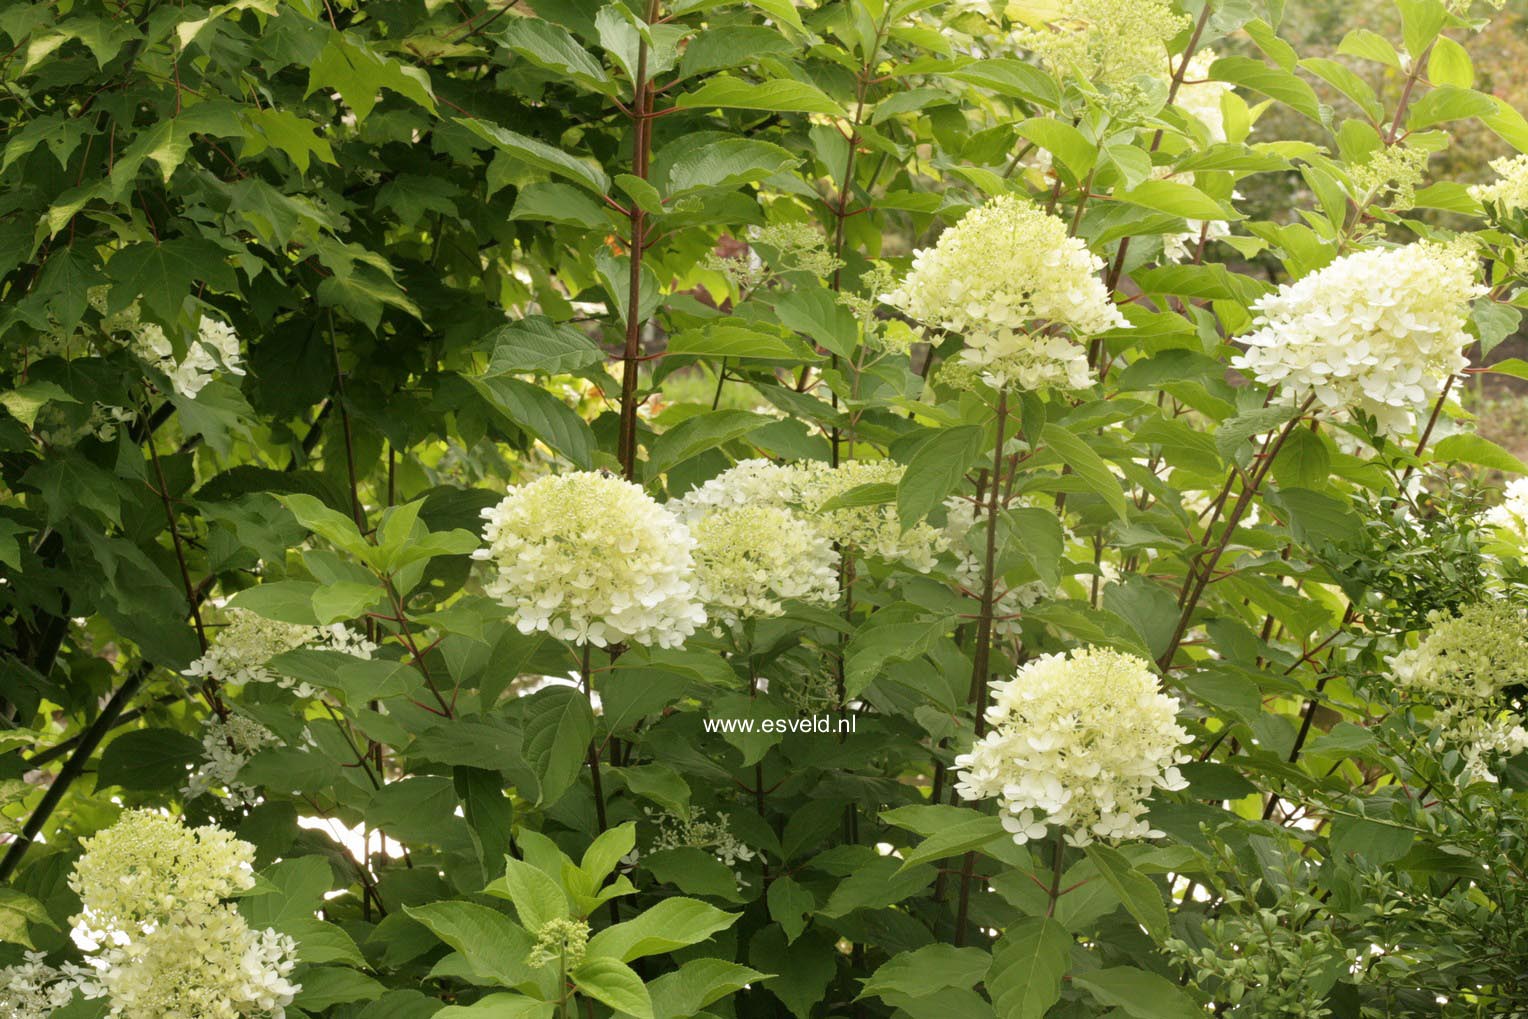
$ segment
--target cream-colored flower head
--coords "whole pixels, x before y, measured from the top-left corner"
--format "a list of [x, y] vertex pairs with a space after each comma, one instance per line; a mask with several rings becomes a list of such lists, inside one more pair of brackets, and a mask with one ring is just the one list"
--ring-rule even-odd
[[1430, 628], [1415, 648], [1407, 648], [1389, 659], [1395, 683], [1409, 698], [1435, 708], [1434, 720], [1444, 740], [1459, 748], [1467, 780], [1496, 781], [1490, 766], [1495, 758], [1528, 751], [1528, 734], [1523, 717], [1510, 709], [1503, 696], [1504, 689], [1528, 683], [1528, 618], [1521, 609], [1498, 601], [1468, 605], [1455, 615], [1437, 610], [1428, 616]]
[[1061, 0], [1060, 11], [1041, 28], [1022, 28], [1014, 35], [1017, 46], [1035, 52], [1050, 72], [1059, 77], [1081, 77], [1096, 86], [1122, 85], [1138, 75], [1166, 79], [1169, 73], [1168, 42], [1188, 25], [1188, 17], [1174, 12], [1168, 0]]
[[76, 921], [88, 932], [109, 937], [118, 933], [133, 936], [162, 924], [177, 914], [211, 909], [229, 897], [254, 886], [252, 845], [213, 825], [189, 829], [181, 820], [147, 810], [128, 810], [113, 826], [81, 841], [84, 850], [69, 879], [69, 887], [81, 898], [82, 912]]
[[47, 964], [41, 952], [27, 952], [20, 963], [0, 969], [0, 1019], [46, 1019], [71, 1002], [77, 983], [61, 970]]
[[244, 375], [238, 337], [230, 325], [207, 316], [201, 317], [197, 338], [189, 343], [185, 356], [177, 360], [170, 340], [159, 326], [153, 323], [138, 323], [134, 308], [131, 328], [135, 334], [133, 350], [142, 360], [163, 372], [169, 379], [174, 390], [182, 396], [193, 398], [222, 370], [240, 376]]
[[873, 484], [894, 485], [900, 483], [906, 467], [891, 460], [856, 460], [843, 462], [836, 468], [821, 462], [795, 464], [796, 498], [804, 513], [816, 521], [835, 542], [862, 555], [903, 564], [923, 573], [934, 568], [935, 557], [947, 546], [941, 531], [921, 521], [904, 531], [894, 503], [823, 509], [832, 500], [854, 489]]
[[1255, 302], [1257, 329], [1245, 337], [1246, 351], [1232, 360], [1232, 365], [1268, 386], [1278, 386], [1285, 401], [1302, 402], [1314, 395], [1319, 411], [1340, 414], [1354, 408], [1374, 416], [1382, 429], [1401, 434], [1411, 428], [1416, 410], [1436, 400], [1446, 379], [1466, 366], [1463, 349], [1474, 340], [1464, 329], [1469, 302], [1487, 291], [1475, 281], [1476, 263], [1469, 247], [1421, 242], [1400, 247], [1372, 249], [1347, 255]]
[[760, 459], [744, 460], [689, 492], [678, 501], [680, 512], [690, 519], [725, 508], [772, 506], [792, 510], [804, 523], [831, 542], [855, 554], [903, 564], [924, 573], [933, 568], [936, 555], [946, 547], [944, 534], [922, 521], [903, 532], [894, 504], [879, 504], [822, 510], [831, 499], [866, 484], [897, 484], [906, 468], [890, 460], [842, 462], [837, 468], [822, 462], [779, 464]]
[[543, 477], [524, 485], [511, 487], [504, 501], [484, 511], [486, 547], [473, 556], [491, 562], [495, 571], [486, 586], [487, 593], [512, 609], [515, 622], [523, 634], [542, 631], [560, 639], [599, 646], [623, 642], [676, 648], [705, 621], [705, 612], [696, 595], [693, 566], [694, 539], [678, 518], [633, 483], [603, 472], [577, 472]]
[[242, 715], [229, 714], [226, 719], [211, 714], [203, 722], [203, 762], [191, 775], [182, 791], [185, 798], [192, 799], [221, 788], [233, 804], [251, 805], [259, 801], [259, 790], [240, 780], [240, 772], [253, 756], [263, 749], [283, 745], [282, 740], [264, 726]]
[[718, 508], [686, 519], [695, 540], [695, 575], [699, 596], [710, 616], [734, 624], [742, 620], [782, 615], [783, 601], [794, 599], [822, 603], [835, 603], [839, 595], [838, 572], [839, 557], [826, 535], [790, 509], [778, 506], [755, 505]]
[[110, 1005], [109, 1016], [125, 1019], [282, 1019], [300, 987], [289, 978], [298, 963], [296, 941], [271, 929], [254, 931], [234, 908], [225, 905], [208, 912], [180, 917], [124, 944], [110, 946], [88, 960], [97, 972], [84, 986], [87, 997], [105, 997]]
[[1050, 825], [1060, 827], [1070, 845], [1083, 846], [1097, 839], [1112, 841], [1161, 836], [1147, 824], [1145, 799], [1156, 789], [1181, 789], [1187, 785], [1175, 766], [1187, 759], [1179, 748], [1192, 738], [1175, 721], [1179, 702], [1159, 691], [1157, 678], [1149, 663], [1130, 654], [1094, 647], [1066, 654], [1045, 654], [1023, 665], [1012, 679], [993, 685], [993, 703], [985, 715], [991, 731], [955, 762], [960, 772], [957, 792], [968, 800], [999, 798], [1003, 825], [1020, 845], [1045, 836]]
[[933, 248], [915, 251], [911, 273], [883, 300], [931, 330], [946, 330], [963, 335], [966, 345], [961, 358], [993, 386], [1082, 388], [1090, 382], [1085, 348], [1075, 340], [1127, 325], [1097, 274], [1104, 265], [1079, 238], [1069, 237], [1066, 222], [1015, 196], [1001, 196], [972, 211], [941, 235]]
[[1520, 154], [1513, 157], [1502, 157], [1489, 164], [1498, 176], [1497, 180], [1488, 184], [1476, 185], [1469, 188], [1469, 195], [1477, 201], [1495, 203], [1504, 213], [1528, 209], [1528, 154]]
[[318, 693], [313, 687], [279, 674], [269, 667], [270, 660], [281, 654], [304, 647], [340, 652], [368, 660], [378, 647], [358, 633], [341, 624], [318, 627], [271, 620], [243, 609], [232, 609], [227, 612], [228, 624], [219, 630], [211, 647], [182, 674], [223, 684], [272, 683], [293, 691], [298, 697], [310, 697]]

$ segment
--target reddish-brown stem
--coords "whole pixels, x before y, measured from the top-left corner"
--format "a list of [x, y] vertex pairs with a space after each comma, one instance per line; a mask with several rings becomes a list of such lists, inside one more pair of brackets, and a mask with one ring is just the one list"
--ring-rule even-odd
[[[646, 246], [646, 212], [634, 201], [629, 208], [630, 237], [628, 293], [622, 362], [623, 366], [617, 456], [624, 476], [630, 481], [636, 478], [637, 393], [642, 330], [641, 301], [643, 257]], [[648, 47], [645, 39], [639, 41], [637, 63], [633, 78], [633, 97], [631, 109], [632, 137], [632, 174], [639, 179], [647, 180], [651, 146], [651, 106], [653, 94], [647, 73]], [[646, 20], [650, 24], [657, 19], [659, 0], [649, 0]]]
[[[985, 541], [982, 565], [982, 596], [972, 657], [972, 674], [969, 698], [975, 709], [975, 734], [979, 740], [986, 732], [985, 712], [990, 675], [993, 622], [996, 585], [997, 534], [1004, 459], [1003, 455], [1007, 409], [1007, 390], [1002, 388], [999, 392], [996, 416], [996, 431], [992, 470], [987, 489], [988, 500]], [[975, 852], [966, 853], [963, 863], [954, 938], [957, 947], [965, 942], [972, 874], [974, 870]]]

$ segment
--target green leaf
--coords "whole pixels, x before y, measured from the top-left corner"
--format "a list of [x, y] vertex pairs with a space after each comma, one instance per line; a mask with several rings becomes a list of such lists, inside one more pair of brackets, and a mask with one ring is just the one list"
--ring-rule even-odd
[[592, 199], [587, 192], [561, 182], [537, 182], [521, 188], [509, 218], [513, 220], [543, 221], [592, 229], [606, 229], [611, 221], [606, 206]]
[[451, 1005], [431, 1013], [432, 1019], [555, 1019], [557, 1004], [517, 994], [498, 993], [489, 995], [467, 1006]]
[[1240, 214], [1226, 208], [1199, 189], [1187, 184], [1165, 180], [1145, 180], [1130, 191], [1115, 194], [1117, 200], [1192, 220], [1234, 220], [1243, 218]]
[[1083, 180], [1094, 166], [1098, 155], [1097, 147], [1086, 139], [1076, 127], [1061, 120], [1050, 118], [1030, 118], [1014, 127], [1018, 134], [1050, 152], [1078, 181]]
[[38, 413], [49, 402], [76, 404], [80, 403], [64, 389], [52, 382], [33, 380], [0, 394], [0, 405], [29, 429], [33, 428]]
[[877, 968], [872, 976], [865, 980], [858, 998], [870, 996], [886, 997], [890, 994], [921, 997], [947, 987], [970, 989], [983, 979], [992, 963], [991, 955], [981, 949], [940, 944], [934, 944], [909, 952], [902, 952]]
[[505, 129], [479, 118], [456, 118], [457, 123], [498, 149], [531, 166], [567, 178], [599, 195], [606, 195], [610, 189], [610, 179], [598, 165], [578, 159], [555, 147], [513, 131]]
[[1512, 474], [1528, 474], [1528, 465], [1511, 453], [1497, 444], [1479, 435], [1471, 433], [1461, 433], [1449, 436], [1437, 443], [1432, 452], [1433, 459], [1449, 463], [1468, 463]]
[[899, 520], [903, 529], [907, 530], [926, 517], [946, 499], [961, 483], [970, 469], [985, 451], [986, 430], [975, 426], [958, 426], [937, 431], [933, 437], [920, 445], [910, 459], [897, 488], [897, 504]]
[[632, 919], [603, 929], [589, 940], [586, 957], [605, 956], [628, 962], [636, 958], [668, 952], [707, 940], [716, 932], [730, 927], [741, 914], [725, 912], [699, 900], [682, 897], [670, 897], [662, 900]]
[[434, 114], [435, 105], [428, 74], [420, 68], [406, 65], [377, 53], [367, 44], [360, 33], [335, 30], [330, 33], [324, 48], [310, 66], [306, 97], [322, 87], [334, 88], [355, 113], [357, 121], [364, 121], [375, 106], [382, 88], [386, 88], [413, 101]]
[[486, 339], [492, 349], [486, 376], [538, 372], [556, 375], [603, 362], [604, 354], [593, 340], [573, 326], [555, 323], [544, 316], [534, 315], [492, 330]]
[[804, 336], [811, 342], [843, 358], [852, 358], [859, 342], [859, 325], [853, 313], [838, 299], [838, 295], [824, 287], [797, 286], [779, 292], [772, 298], [774, 310], [781, 324]]
[[1118, 1008], [1133, 1019], [1202, 1019], [1206, 1012], [1177, 985], [1157, 975], [1135, 967], [1114, 967], [1072, 974], [1073, 985], [1086, 990], [1100, 1006]]
[[134, 244], [119, 250], [106, 265], [107, 273], [115, 283], [109, 297], [108, 310], [113, 313], [123, 310], [138, 298], [163, 321], [175, 321], [194, 282], [200, 281], [217, 290], [228, 292], [238, 291], [237, 281], [222, 249], [206, 241], [190, 238], [176, 238], [161, 243], [145, 242]]
[[129, 790], [161, 790], [178, 788], [187, 779], [191, 767], [202, 758], [202, 749], [200, 741], [183, 733], [168, 728], [147, 728], [121, 734], [108, 744], [100, 760], [97, 782], [100, 787], [115, 786]]
[[385, 991], [384, 986], [372, 978], [354, 969], [330, 966], [316, 966], [303, 969], [300, 989], [292, 1004], [308, 1013], [318, 1013], [338, 1004], [362, 1001], [373, 1001], [381, 997]]
[[814, 113], [841, 117], [845, 115], [841, 106], [818, 88], [804, 82], [782, 79], [753, 83], [720, 73], [694, 91], [679, 96], [675, 104], [678, 108], [732, 108], [787, 113]]
[[654, 1019], [653, 1005], [648, 991], [641, 978], [632, 969], [616, 959], [606, 956], [587, 957], [573, 971], [571, 975], [573, 981], [580, 991], [622, 1013], [638, 1019]]
[[1256, 91], [1287, 105], [1303, 115], [1319, 123], [1322, 119], [1321, 106], [1317, 97], [1309, 85], [1289, 71], [1269, 66], [1249, 57], [1230, 56], [1217, 59], [1211, 67], [1209, 74], [1210, 80], [1226, 82]]
[[576, 782], [594, 732], [594, 719], [587, 700], [581, 692], [565, 686], [552, 686], [538, 692], [525, 700], [524, 741], [524, 756], [534, 769], [540, 785], [538, 802], [546, 807], [554, 803]]
[[548, 20], [532, 17], [516, 17], [508, 19], [499, 39], [510, 51], [538, 67], [553, 72], [587, 89], [604, 93], [611, 93], [610, 80], [601, 64], [564, 29]]
[[719, 322], [681, 332], [672, 338], [668, 347], [669, 355], [696, 355], [714, 358], [731, 358], [779, 360], [801, 363], [817, 359], [795, 341], [758, 327], [736, 322]]
[[1298, 408], [1285, 404], [1277, 404], [1246, 411], [1220, 424], [1214, 434], [1215, 445], [1222, 458], [1229, 461], [1234, 459], [1244, 443], [1253, 437], [1273, 430], [1288, 423], [1298, 412]]
[[715, 958], [699, 958], [687, 961], [676, 970], [658, 977], [648, 984], [655, 1019], [685, 1019], [698, 1013], [707, 1006], [730, 994], [769, 978], [768, 974], [737, 963]]
[[1120, 482], [1110, 470], [1105, 460], [1074, 433], [1059, 425], [1048, 423], [1042, 429], [1040, 439], [1041, 445], [1053, 451], [1093, 492], [1101, 497], [1120, 519], [1126, 518], [1126, 499]]
[[537, 931], [552, 920], [566, 918], [569, 913], [568, 901], [562, 888], [544, 871], [522, 860], [507, 857], [505, 874], [488, 885], [485, 890], [488, 894], [507, 899], [513, 904], [523, 926], [530, 932]]
[[1119, 896], [1130, 914], [1159, 942], [1168, 937], [1170, 920], [1161, 892], [1147, 876], [1134, 869], [1122, 853], [1102, 843], [1093, 843], [1086, 847], [1086, 853], [1105, 880]]
[[667, 189], [672, 196], [707, 188], [730, 188], [759, 182], [799, 163], [800, 158], [780, 146], [755, 139], [728, 138], [706, 144], [686, 152], [670, 166]]
[[1451, 85], [1440, 85], [1427, 92], [1410, 106], [1406, 122], [1408, 131], [1418, 131], [1437, 124], [1456, 120], [1487, 117], [1493, 114], [1496, 107], [1492, 98], [1470, 89]]
[[1008, 834], [997, 817], [982, 815], [949, 825], [935, 832], [915, 848], [903, 852], [902, 869], [929, 861], [943, 859], [969, 851], [977, 850], [999, 839], [1007, 838]]
[[[636, 833], [636, 822], [628, 822], [602, 832], [585, 851], [579, 863], [579, 869], [596, 885], [603, 881], [615, 868], [621, 859], [632, 851], [635, 845]], [[629, 777], [629, 769], [624, 773]]]
[[0, 885], [0, 942], [20, 944], [29, 949], [36, 949], [30, 935], [29, 926], [36, 925], [57, 930], [57, 926], [48, 913], [44, 904], [16, 889]]
[[1460, 88], [1470, 88], [1474, 83], [1475, 74], [1473, 64], [1467, 50], [1457, 42], [1445, 36], [1441, 36], [1436, 40], [1428, 61], [1427, 72], [1428, 79], [1436, 86], [1448, 85]]
[[[516, 987], [534, 975], [525, 960], [534, 943], [532, 935], [494, 908], [463, 901], [439, 901], [404, 908], [407, 915], [425, 926], [438, 938], [460, 953], [475, 972], [503, 986]], [[529, 869], [549, 881], [544, 875], [520, 861], [512, 861], [521, 867]], [[559, 899], [562, 893], [554, 887]]]
[[585, 470], [592, 469], [596, 443], [587, 423], [573, 410], [551, 393], [537, 385], [509, 376], [498, 375], [467, 378], [473, 387], [491, 407], [515, 426], [567, 458], [577, 467]]
[[250, 611], [267, 619], [303, 625], [318, 625], [314, 610], [314, 596], [319, 588], [317, 584], [304, 581], [269, 581], [236, 593], [229, 601], [229, 607]]
[[1438, 36], [1448, 16], [1448, 10], [1440, 0], [1395, 0], [1402, 16], [1404, 43], [1408, 54], [1419, 61]]
[[1005, 1019], [1041, 1019], [1060, 998], [1062, 980], [1069, 968], [1072, 939], [1060, 923], [1049, 917], [1027, 917], [1011, 925], [995, 946], [991, 965], [986, 976], [987, 989], [998, 1012]]
[[702, 452], [741, 438], [761, 427], [772, 423], [772, 418], [742, 410], [720, 410], [687, 418], [658, 436], [651, 446], [644, 474], [651, 481]]

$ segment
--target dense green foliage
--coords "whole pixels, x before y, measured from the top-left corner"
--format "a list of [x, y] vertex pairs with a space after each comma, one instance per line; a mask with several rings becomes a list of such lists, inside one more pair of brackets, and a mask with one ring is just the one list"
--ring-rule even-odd
[[[1059, 4], [1098, 21], [1091, 32], [1032, 7], [880, 0], [604, 3], [600, 0], [239, 0], [211, 7], [153, 0], [0, 4], [0, 645], [0, 968], [37, 949], [54, 965], [79, 961], [69, 876], [86, 837], [134, 806], [165, 808], [253, 843], [260, 877], [239, 912], [296, 940], [294, 1016], [388, 1019], [602, 1016], [978, 1018], [1528, 1016], [1528, 761], [1469, 761], [1448, 735], [1460, 720], [1401, 686], [1391, 659], [1471, 604], [1528, 605], [1522, 544], [1482, 522], [1475, 469], [1528, 473], [1512, 455], [1475, 435], [1447, 386], [1405, 429], [1295, 401], [1228, 367], [1266, 294], [1360, 249], [1467, 235], [1480, 286], [1465, 327], [1480, 358], [1515, 329], [1528, 302], [1528, 212], [1431, 175], [1456, 128], [1528, 153], [1528, 122], [1502, 98], [1478, 90], [1468, 44], [1491, 11], [1399, 0], [1399, 36], [1354, 31], [1330, 58], [1304, 59], [1280, 37], [1282, 2], [1184, 0], [1163, 40], [1107, 15], [1147, 0]], [[897, 480], [851, 487], [826, 508], [882, 508], [912, 534], [948, 532], [949, 498], [974, 506], [965, 559], [942, 544], [927, 565], [845, 547], [839, 601], [696, 633], [677, 648], [583, 645], [517, 629], [470, 554], [504, 489], [547, 474], [605, 469], [672, 501], [743, 459], [905, 464]], [[982, 734], [991, 685], [1037, 656], [1094, 645], [1152, 661], [1190, 736], [1185, 788], [1153, 795], [1145, 841], [1015, 844], [990, 803], [959, 798], [954, 760]], [[1101, 278], [1129, 325], [1088, 336], [1086, 387], [1000, 391], [955, 369], [965, 340], [880, 302], [910, 270], [910, 252], [992, 197], [1028, 197], [1104, 262]], [[343, 625], [373, 653], [303, 647], [249, 664], [281, 684], [195, 669], [241, 611], [274, 627]], [[270, 731], [231, 782], [203, 782], [206, 723], [234, 717]], [[1037, 57], [1049, 37], [1145, 52], [1145, 73], [1115, 76]], [[852, 733], [713, 733], [708, 718], [853, 719]], [[1501, 682], [1472, 718], [1523, 711], [1528, 685]], [[1242, 192], [1297, 196], [1262, 219], [1237, 210]], [[59, 1016], [106, 1016], [108, 1000], [79, 996]], [[1214, 82], [1209, 112], [1178, 101]], [[1261, 126], [1301, 121], [1294, 141]]]

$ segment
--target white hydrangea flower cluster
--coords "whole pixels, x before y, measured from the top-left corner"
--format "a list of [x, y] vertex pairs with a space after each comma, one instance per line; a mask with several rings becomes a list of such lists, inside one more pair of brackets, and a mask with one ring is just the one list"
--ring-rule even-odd
[[937, 555], [947, 546], [943, 532], [922, 521], [903, 532], [894, 504], [882, 504], [822, 510], [830, 499], [863, 485], [899, 483], [905, 468], [891, 460], [845, 462], [836, 468], [824, 462], [778, 464], [762, 459], [744, 460], [677, 499], [681, 512], [689, 518], [722, 509], [752, 506], [777, 506], [795, 511], [804, 523], [841, 547], [866, 556], [903, 563], [923, 573], [932, 569]]
[[1179, 747], [1192, 739], [1177, 722], [1178, 701], [1161, 693], [1150, 663], [1131, 655], [1094, 646], [1069, 654], [1045, 654], [1023, 665], [1013, 678], [993, 685], [994, 701], [985, 714], [991, 731], [955, 762], [960, 771], [957, 792], [968, 800], [999, 798], [1003, 825], [1019, 844], [1044, 837], [1050, 824], [1060, 827], [1068, 844], [1083, 847], [1096, 839], [1115, 840], [1161, 837], [1146, 823], [1144, 800], [1156, 789], [1177, 790], [1188, 784], [1175, 766], [1186, 760]]
[[1477, 201], [1493, 203], [1506, 213], [1528, 209], [1528, 154], [1520, 154], [1513, 157], [1503, 157], [1492, 161], [1491, 166], [1498, 176], [1497, 180], [1488, 184], [1474, 185], [1469, 188], [1469, 195]]
[[46, 1019], [71, 1002], [78, 983], [78, 975], [73, 972], [48, 965], [43, 954], [38, 952], [27, 952], [21, 963], [0, 969], [0, 1019]]
[[93, 960], [98, 970], [93, 982], [82, 985], [88, 996], [105, 997], [111, 1004], [110, 1016], [136, 1019], [280, 1019], [300, 988], [289, 979], [297, 963], [295, 940], [272, 929], [251, 930], [240, 914], [226, 905], [217, 911], [192, 918], [178, 918], [122, 945], [109, 946]]
[[1462, 349], [1474, 340], [1464, 329], [1469, 302], [1487, 291], [1475, 281], [1476, 264], [1467, 247], [1420, 242], [1401, 247], [1372, 249], [1347, 255], [1255, 302], [1257, 329], [1242, 339], [1248, 349], [1232, 359], [1232, 365], [1266, 385], [1280, 387], [1284, 399], [1299, 403], [1314, 395], [1319, 409], [1336, 415], [1357, 408], [1375, 417], [1381, 429], [1404, 434], [1413, 426], [1415, 409], [1438, 398], [1444, 380], [1467, 365]]
[[259, 790], [239, 780], [239, 774], [252, 757], [262, 749], [284, 745], [282, 740], [264, 726], [242, 715], [230, 714], [224, 719], [212, 714], [205, 719], [202, 738], [203, 762], [191, 775], [182, 792], [187, 799], [194, 799], [218, 788], [225, 790], [229, 801], [236, 805], [253, 805], [260, 800]]
[[906, 467], [891, 460], [855, 460], [843, 462], [835, 468], [823, 461], [791, 465], [796, 503], [839, 545], [864, 555], [902, 564], [923, 573], [933, 570], [937, 555], [946, 548], [944, 533], [922, 520], [904, 531], [894, 503], [823, 509], [829, 501], [859, 487], [875, 484], [896, 485], [901, 481]]
[[944, 329], [963, 335], [966, 345], [960, 357], [991, 386], [1029, 389], [1086, 387], [1091, 381], [1085, 348], [1074, 339], [1128, 326], [1097, 274], [1104, 262], [1090, 253], [1082, 240], [1069, 236], [1066, 222], [1015, 196], [1001, 196], [972, 211], [941, 235], [933, 248], [915, 251], [912, 269], [899, 287], [881, 299], [931, 330]]
[[644, 813], [658, 825], [659, 830], [651, 845], [649, 852], [659, 852], [680, 848], [695, 848], [709, 852], [726, 867], [734, 869], [734, 874], [741, 884], [743, 880], [741, 873], [735, 870], [739, 863], [753, 860], [760, 853], [737, 838], [730, 830], [730, 815], [723, 812], [716, 813], [713, 820], [708, 820], [704, 810], [692, 807], [681, 813], [666, 811], [657, 814], [648, 807]]
[[68, 882], [83, 902], [71, 936], [87, 955], [94, 974], [78, 983], [86, 998], [107, 998], [112, 1018], [141, 1019], [280, 1019], [300, 988], [289, 979], [297, 963], [295, 941], [271, 929], [255, 931], [225, 899], [253, 887], [253, 846], [214, 826], [189, 829], [180, 820], [146, 810], [127, 811], [115, 825], [82, 842], [84, 850]]
[[1485, 523], [1502, 531], [1504, 536], [1520, 546], [1528, 543], [1528, 477], [1512, 480], [1506, 487], [1502, 502], [1486, 511], [1484, 518]]
[[[946, 500], [946, 524], [944, 532], [948, 546], [956, 553], [955, 581], [968, 591], [979, 592], [982, 585], [981, 557], [966, 542], [975, 525], [977, 507], [970, 498], [953, 496]], [[1017, 639], [1022, 631], [1021, 612], [1048, 597], [1049, 589], [1043, 582], [1035, 581], [1012, 588], [1004, 588], [999, 579], [994, 606], [993, 632], [1001, 638]]]
[[182, 673], [187, 676], [223, 684], [273, 683], [304, 699], [315, 696], [319, 691], [310, 685], [276, 673], [267, 663], [278, 655], [304, 647], [340, 652], [369, 661], [378, 646], [342, 623], [319, 627], [271, 620], [249, 611], [235, 608], [228, 611], [228, 620], [209, 649]]
[[1063, 0], [1056, 13], [1042, 28], [1022, 28], [1014, 35], [1017, 46], [1034, 51], [1052, 73], [1063, 77], [1077, 75], [1097, 86], [1119, 86], [1138, 76], [1165, 78], [1168, 73], [1168, 42], [1188, 25], [1188, 17], [1175, 13], [1168, 0]]
[[189, 343], [185, 356], [177, 361], [173, 346], [161, 327], [153, 323], [141, 323], [136, 326], [133, 350], [141, 359], [166, 374], [175, 392], [192, 399], [222, 370], [234, 375], [244, 375], [238, 337], [230, 325], [207, 316], [201, 316], [197, 339]]
[[695, 540], [677, 516], [650, 498], [639, 486], [604, 472], [576, 472], [545, 477], [509, 489], [506, 499], [484, 511], [486, 548], [477, 550], [473, 557], [494, 563], [495, 572], [485, 591], [511, 608], [522, 633], [544, 631], [560, 639], [603, 646], [624, 641], [675, 648], [707, 620], [696, 594], [693, 559]]
[[779, 506], [759, 505], [721, 508], [686, 521], [696, 544], [694, 556], [697, 591], [709, 614], [733, 625], [745, 619], [779, 616], [784, 612], [783, 600], [791, 599], [830, 604], [837, 601], [839, 556], [829, 539], [791, 510]]
[[1463, 760], [1466, 781], [1496, 782], [1491, 766], [1495, 759], [1528, 751], [1528, 721], [1504, 704], [1503, 689], [1528, 683], [1528, 620], [1521, 609], [1495, 601], [1467, 606], [1455, 616], [1438, 610], [1429, 615], [1430, 629], [1415, 648], [1407, 648], [1389, 659], [1396, 685], [1411, 698], [1434, 707], [1434, 720], [1445, 741], [1457, 747]]

